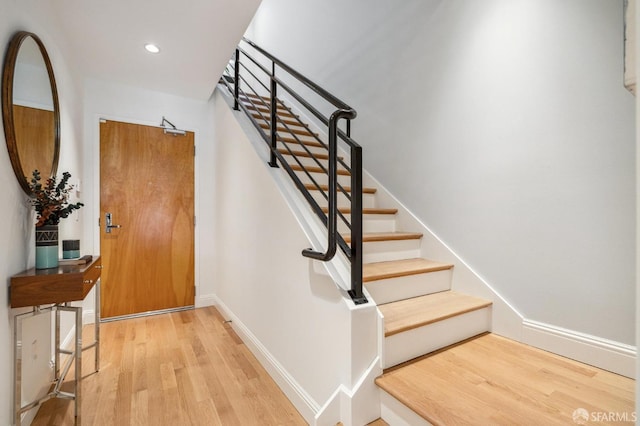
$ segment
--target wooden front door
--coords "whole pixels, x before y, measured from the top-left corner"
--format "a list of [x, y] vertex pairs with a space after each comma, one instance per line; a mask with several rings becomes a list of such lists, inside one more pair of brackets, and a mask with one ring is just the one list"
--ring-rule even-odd
[[[105, 318], [190, 306], [194, 304], [194, 134], [190, 131], [184, 137], [165, 134], [161, 128], [110, 121], [100, 123], [100, 243], [103, 266], [101, 286], [101, 315]], [[121, 226], [107, 232], [105, 216], [110, 212], [112, 224]]]

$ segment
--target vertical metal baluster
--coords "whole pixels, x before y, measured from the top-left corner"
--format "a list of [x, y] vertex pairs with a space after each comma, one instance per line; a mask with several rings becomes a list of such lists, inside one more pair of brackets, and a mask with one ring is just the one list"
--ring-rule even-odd
[[56, 304], [55, 313], [55, 345], [54, 350], [55, 348], [54, 365], [54, 372], [55, 380], [59, 380], [60, 370], [60, 312]]
[[14, 422], [16, 426], [21, 426], [21, 411], [22, 397], [21, 393], [22, 383], [22, 316], [17, 314], [14, 318], [14, 344], [15, 342], [14, 351]]
[[[349, 293], [355, 304], [367, 303], [367, 300], [363, 293], [362, 272], [362, 226], [362, 148], [359, 146], [352, 146], [351, 151], [351, 233], [351, 281], [352, 287]], [[346, 130], [350, 131], [349, 123]]]
[[99, 277], [94, 288], [95, 293], [94, 326], [95, 355], [95, 372], [98, 372], [100, 367], [100, 315], [101, 317], [100, 308], [100, 302], [101, 304], [100, 295], [101, 280]]
[[75, 332], [76, 336], [75, 355], [75, 402], [74, 406], [75, 412], [75, 425], [80, 426], [81, 424], [81, 399], [82, 363], [82, 306], [75, 308], [76, 322], [75, 326], [76, 328]]
[[328, 191], [328, 207], [329, 211], [327, 227], [329, 235], [329, 245], [327, 252], [332, 253], [330, 259], [334, 256], [336, 251], [337, 219], [337, 138], [337, 132], [339, 115], [333, 114], [330, 119], [329, 124], [329, 148]]
[[270, 103], [271, 112], [270, 110], [270, 123], [271, 121], [270, 129], [271, 147], [271, 151], [270, 160], [268, 164], [272, 167], [278, 167], [275, 152], [277, 148], [277, 83], [275, 79], [275, 64], [272, 60], [272, 72], [270, 80], [271, 81], [270, 88], [271, 92]]
[[239, 88], [240, 82], [239, 73], [240, 53], [239, 49], [236, 48], [235, 52], [234, 71], [234, 110], [239, 110]]

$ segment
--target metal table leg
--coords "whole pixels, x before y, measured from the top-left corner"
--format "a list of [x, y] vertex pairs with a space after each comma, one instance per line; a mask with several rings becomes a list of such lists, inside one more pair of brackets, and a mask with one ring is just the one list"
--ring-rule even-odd
[[21, 426], [21, 413], [22, 415], [21, 406], [22, 394], [21, 390], [22, 376], [22, 315], [16, 315], [14, 318], [14, 424], [17, 426]]
[[99, 370], [100, 364], [100, 306], [101, 301], [100, 296], [101, 286], [100, 284], [102, 280], [98, 279], [94, 288], [95, 294], [94, 322], [94, 326], [95, 334], [94, 332], [95, 344], [95, 370], [96, 374]]
[[[70, 394], [59, 390], [61, 384], [68, 371], [69, 363], [64, 369], [60, 377], [58, 384], [54, 390], [55, 395], [74, 400], [74, 409], [75, 425], [81, 426], [81, 404], [82, 358], [82, 306], [73, 306], [69, 303], [65, 303], [64, 306], [57, 306], [57, 310], [72, 312], [75, 314], [75, 344], [72, 354], [74, 362], [74, 393]], [[68, 353], [68, 351], [61, 350], [62, 353]]]

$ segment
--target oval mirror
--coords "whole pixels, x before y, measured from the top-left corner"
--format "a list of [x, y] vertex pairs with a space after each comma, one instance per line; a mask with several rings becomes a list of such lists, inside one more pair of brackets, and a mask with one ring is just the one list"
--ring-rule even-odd
[[2, 108], [4, 129], [10, 160], [19, 184], [27, 194], [31, 195], [29, 185], [33, 170], [38, 169], [43, 178], [55, 175], [58, 163], [60, 139], [60, 118], [57, 91], [53, 70], [46, 50], [40, 39], [34, 33], [24, 32], [17, 32], [11, 40], [6, 53], [2, 78]]

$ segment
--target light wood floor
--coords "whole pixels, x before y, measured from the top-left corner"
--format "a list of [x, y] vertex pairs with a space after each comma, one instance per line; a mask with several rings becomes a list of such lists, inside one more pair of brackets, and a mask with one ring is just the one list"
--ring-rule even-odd
[[573, 418], [575, 410], [582, 408], [590, 415], [587, 424], [632, 424], [618, 421], [608, 413], [620, 416], [617, 420], [633, 420], [635, 381], [618, 375], [491, 334], [486, 334], [447, 349], [428, 355], [417, 361], [389, 369], [376, 383], [384, 389], [435, 425], [575, 425]]
[[[100, 373], [92, 375], [93, 351], [85, 351], [83, 359], [84, 368], [82, 415], [83, 425], [109, 426], [144, 425], [156, 426], [223, 425], [307, 425], [303, 419], [230, 327], [213, 307], [102, 324], [102, 359]], [[413, 364], [408, 369], [394, 368], [385, 373], [383, 380], [399, 386], [398, 398], [417, 401], [417, 411], [423, 410], [434, 424], [507, 424], [512, 425], [573, 424], [572, 413], [579, 407], [591, 412], [607, 412], [632, 413], [634, 409], [634, 381], [623, 377], [489, 334], [444, 351], [434, 353]], [[73, 403], [65, 400], [50, 400], [42, 406], [32, 425], [73, 425]], [[84, 330], [85, 341], [92, 340], [92, 326]], [[385, 425], [380, 419], [375, 425]]]
[[[304, 420], [230, 327], [215, 308], [209, 307], [195, 310], [106, 323], [101, 325], [102, 345], [102, 357], [100, 373], [87, 375], [93, 368], [93, 350], [85, 351], [83, 361], [84, 379], [82, 385], [82, 424], [105, 426], [147, 425], [152, 426], [225, 425], [307, 425]], [[46, 402], [40, 409], [32, 425], [73, 425], [73, 402], [57, 399]], [[92, 327], [86, 327], [83, 336], [86, 342], [92, 340]]]

